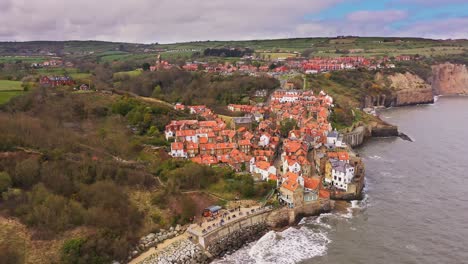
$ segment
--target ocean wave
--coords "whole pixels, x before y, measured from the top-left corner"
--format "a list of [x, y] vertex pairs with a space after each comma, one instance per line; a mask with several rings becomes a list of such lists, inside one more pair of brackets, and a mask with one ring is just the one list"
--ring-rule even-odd
[[266, 264], [275, 263], [282, 264], [297, 263], [301, 261], [324, 255], [327, 253], [328, 245], [332, 242], [328, 233], [333, 232], [335, 224], [339, 221], [349, 221], [355, 212], [362, 211], [366, 209], [369, 205], [369, 195], [365, 193], [362, 200], [353, 200], [345, 213], [334, 212], [332, 213], [324, 213], [314, 217], [305, 217], [299, 222], [298, 226], [290, 227], [285, 230], [280, 232], [270, 231], [257, 241], [249, 244], [237, 251], [213, 262], [219, 264], [235, 264], [239, 263], [252, 264]]
[[281, 232], [270, 231], [257, 241], [252, 243], [230, 255], [226, 256], [222, 259], [216, 261], [213, 263], [224, 264], [244, 263], [251, 264], [256, 263], [265, 264], [270, 263], [289, 264], [295, 263], [318, 256], [322, 256], [326, 253], [328, 244], [331, 242], [326, 231], [319, 229], [314, 229], [304, 226], [298, 227], [291, 227]]

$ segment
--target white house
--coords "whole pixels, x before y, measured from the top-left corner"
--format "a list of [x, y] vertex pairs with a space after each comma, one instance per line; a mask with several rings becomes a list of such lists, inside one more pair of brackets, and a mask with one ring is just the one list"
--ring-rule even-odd
[[171, 144], [171, 150], [170, 155], [174, 158], [187, 158], [187, 153], [185, 149], [184, 148], [184, 144], [181, 142], [174, 142], [172, 143]]
[[338, 161], [332, 165], [332, 185], [337, 188], [343, 190], [347, 191], [348, 187], [348, 185], [352, 180], [354, 176], [354, 167], [344, 161]]
[[285, 95], [280, 98], [279, 97], [279, 101], [280, 103], [295, 102], [299, 100], [299, 96], [297, 95]]
[[267, 134], [263, 134], [260, 138], [258, 145], [259, 146], [261, 147], [265, 147], [269, 145], [270, 141], [270, 136]]
[[290, 157], [285, 157], [284, 161], [283, 162], [283, 174], [287, 173], [288, 171], [293, 173], [300, 174], [301, 170], [301, 166], [297, 160], [289, 158]]
[[196, 134], [195, 130], [178, 130], [180, 131], [176, 131], [176, 135], [177, 139], [182, 138], [184, 139], [178, 141], [190, 141], [196, 143], [198, 143], [198, 137]]
[[253, 115], [256, 122], [261, 122], [264, 118], [263, 114], [258, 113], [254, 113]]
[[277, 171], [275, 167], [270, 165], [271, 164], [265, 161], [258, 161], [253, 164], [251, 162], [251, 173], [260, 175], [262, 180], [264, 181], [268, 180], [268, 178], [270, 174], [277, 175]]
[[327, 134], [327, 144], [331, 145], [335, 145], [338, 140], [338, 137], [339, 135], [337, 131], [332, 131]]
[[170, 130], [166, 130], [165, 133], [166, 140], [170, 140], [168, 139], [174, 138], [175, 134], [175, 131]]

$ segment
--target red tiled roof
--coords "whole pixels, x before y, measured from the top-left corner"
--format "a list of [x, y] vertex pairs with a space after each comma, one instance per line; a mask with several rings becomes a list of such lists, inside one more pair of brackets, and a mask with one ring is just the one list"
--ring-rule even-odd
[[183, 150], [184, 148], [184, 146], [182, 142], [175, 142], [171, 143], [171, 149], [174, 150]]
[[289, 190], [294, 192], [300, 185], [295, 181], [290, 180], [286, 180], [282, 185], [282, 187], [283, 187]]
[[273, 174], [269, 174], [268, 179], [270, 180], [277, 181], [278, 180], [277, 176]]
[[315, 177], [309, 178], [310, 177], [305, 177], [304, 180], [304, 187], [309, 189], [313, 189], [314, 190], [318, 188], [320, 184], [320, 179]]
[[255, 164], [256, 167], [262, 169], [262, 170], [266, 170], [271, 166], [270, 163], [263, 161], [257, 161]]
[[330, 198], [330, 192], [328, 190], [322, 189], [320, 190], [319, 191], [319, 197], [322, 198]]

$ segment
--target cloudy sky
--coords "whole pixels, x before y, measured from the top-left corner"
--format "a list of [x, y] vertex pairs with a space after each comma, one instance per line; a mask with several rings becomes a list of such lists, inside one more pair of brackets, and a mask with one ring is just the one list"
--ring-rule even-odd
[[468, 38], [468, 0], [273, 0], [43, 0], [0, 0], [0, 41], [59, 40], [98, 40], [149, 43], [167, 43], [198, 40], [236, 40], [299, 37], [310, 37], [346, 35], [373, 36], [409, 36], [433, 38]]

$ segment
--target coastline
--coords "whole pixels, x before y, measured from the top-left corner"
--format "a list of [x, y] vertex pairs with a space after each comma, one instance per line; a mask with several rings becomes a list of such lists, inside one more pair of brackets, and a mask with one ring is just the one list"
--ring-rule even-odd
[[[228, 247], [219, 249], [217, 254], [208, 253], [205, 249], [206, 258], [203, 263], [211, 263], [214, 261], [222, 260], [223, 257], [227, 255], [233, 254], [247, 244], [252, 242], [259, 241], [261, 237], [271, 231], [278, 232], [283, 232], [287, 230], [291, 227], [298, 227], [305, 217], [309, 217], [318, 216], [329, 213], [346, 211], [353, 207], [353, 201], [362, 201], [365, 197], [365, 175], [362, 179], [363, 183], [356, 194], [348, 194], [341, 196], [332, 196], [331, 199], [333, 206], [328, 208], [321, 207], [320, 209], [309, 213], [303, 213], [303, 212], [296, 214], [293, 221], [284, 221], [285, 218], [278, 218], [276, 224], [272, 225], [260, 225], [248, 230], [247, 235], [236, 234], [237, 239], [237, 243], [228, 245]], [[355, 147], [351, 148], [352, 152], [357, 147], [362, 147], [370, 137], [399, 137], [405, 140], [412, 141], [407, 135], [399, 131], [398, 126], [390, 124], [384, 121], [379, 116], [379, 118], [385, 125], [377, 124], [371, 127], [371, 130], [367, 132], [362, 143]], [[271, 210], [271, 213], [278, 212], [282, 217], [286, 215], [285, 211], [295, 211], [284, 207]], [[405, 107], [409, 106], [428, 105], [434, 104], [438, 101], [435, 96], [433, 103], [414, 104], [403, 106]], [[224, 236], [221, 241], [233, 240], [228, 236]], [[394, 107], [389, 107], [381, 110], [387, 110]], [[142, 263], [153, 263], [146, 261]], [[450, 97], [458, 97], [456, 96], [450, 95]]]

